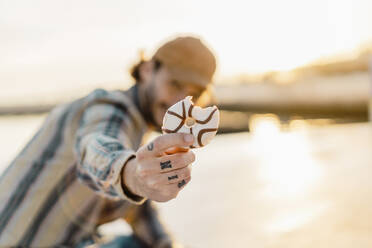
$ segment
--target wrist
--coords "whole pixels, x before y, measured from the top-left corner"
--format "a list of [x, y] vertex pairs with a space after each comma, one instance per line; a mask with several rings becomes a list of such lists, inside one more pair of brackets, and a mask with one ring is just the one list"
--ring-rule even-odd
[[122, 185], [124, 192], [128, 195], [133, 198], [143, 198], [143, 197], [140, 193], [137, 186], [135, 174], [136, 164], [136, 157], [131, 157], [133, 158], [129, 159], [125, 165], [121, 175], [122, 179]]

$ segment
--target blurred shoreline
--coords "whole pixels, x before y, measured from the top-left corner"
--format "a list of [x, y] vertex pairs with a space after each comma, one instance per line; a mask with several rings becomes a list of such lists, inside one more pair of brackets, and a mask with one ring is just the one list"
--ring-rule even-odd
[[[218, 101], [217, 105], [221, 111], [221, 117], [219, 133], [231, 133], [236, 132], [249, 131], [249, 120], [253, 115], [262, 114], [276, 114], [284, 125], [295, 119], [331, 119], [335, 122], [339, 123], [364, 122], [368, 120], [369, 85], [367, 73], [355, 73], [339, 79], [327, 78], [316, 80], [312, 83], [302, 82], [285, 85], [268, 83], [246, 84], [229, 86], [217, 85], [215, 91]], [[59, 104], [64, 103], [63, 102], [52, 104], [41, 104], [0, 107], [0, 116], [29, 115], [37, 115], [46, 113]]]
[[[354, 56], [347, 59], [336, 59], [332, 58], [288, 71], [267, 72], [261, 75], [248, 75], [227, 79], [215, 85], [215, 93], [217, 101], [217, 105], [221, 111], [220, 133], [225, 133], [249, 131], [249, 121], [252, 115], [259, 114], [273, 114], [278, 116], [281, 122], [285, 124], [296, 119], [331, 119], [337, 123], [363, 122], [368, 120], [368, 108], [371, 95], [371, 77], [368, 66], [369, 61], [372, 57], [372, 46], [367, 46]], [[59, 94], [49, 94], [44, 97], [34, 97], [27, 99], [22, 97], [22, 102], [15, 99], [6, 105], [4, 100], [0, 107], [0, 116], [39, 114], [46, 113], [59, 104], [79, 98], [90, 92], [92, 88], [87, 88]], [[124, 84], [120, 82], [115, 84], [104, 84], [93, 86], [95, 88], [101, 87], [110, 90], [118, 88]]]

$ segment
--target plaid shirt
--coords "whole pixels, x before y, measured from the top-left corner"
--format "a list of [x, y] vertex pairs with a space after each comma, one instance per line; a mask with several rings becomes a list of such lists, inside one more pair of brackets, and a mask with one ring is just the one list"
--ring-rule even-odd
[[134, 156], [148, 127], [139, 111], [135, 85], [128, 91], [96, 89], [88, 95], [77, 100], [59, 105], [50, 112], [38, 131], [11, 163], [0, 177], [0, 246], [45, 247], [66, 245], [71, 246], [88, 236], [94, 235], [98, 226], [118, 218], [124, 218], [131, 226], [135, 234], [147, 242], [152, 243], [166, 235], [158, 219], [156, 210], [150, 202], [123, 191], [121, 174], [124, 164]]

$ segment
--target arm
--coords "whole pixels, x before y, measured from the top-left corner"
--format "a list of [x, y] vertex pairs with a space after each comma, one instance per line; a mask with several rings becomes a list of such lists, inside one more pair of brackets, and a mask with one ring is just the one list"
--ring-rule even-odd
[[[193, 136], [186, 134], [168, 134], [160, 136], [149, 144], [142, 147], [136, 152], [132, 151], [130, 140], [127, 134], [130, 129], [130, 120], [126, 119], [125, 112], [120, 107], [105, 103], [97, 103], [87, 108], [84, 112], [76, 137], [75, 150], [78, 161], [78, 176], [81, 181], [103, 196], [111, 198], [128, 200], [138, 205], [142, 204], [147, 198], [158, 201], [168, 201], [176, 197], [179, 192], [190, 180], [190, 164], [196, 159], [192, 151], [183, 152], [169, 155], [166, 150], [173, 147], [187, 147], [193, 143]], [[152, 206], [147, 204], [138, 207], [132, 219], [128, 219], [128, 223], [132, 226], [134, 233], [147, 243], [159, 247], [171, 247], [169, 237], [159, 220], [156, 212]]]
[[[187, 149], [174, 149], [177, 147], [182, 147], [190, 144], [193, 140], [188, 138], [182, 134], [169, 134], [160, 136], [150, 143], [141, 147], [133, 158], [128, 161], [123, 174], [124, 188], [153, 200], [158, 201], [168, 201], [176, 197], [179, 192], [190, 180], [190, 165], [195, 159], [194, 154]], [[159, 218], [157, 210], [149, 199], [145, 203], [139, 206], [135, 206], [125, 213], [124, 218], [131, 226], [135, 236], [151, 247], [162, 248], [174, 247], [178, 246], [174, 242]]]
[[81, 117], [75, 140], [74, 151], [77, 158], [78, 177], [81, 182], [87, 185], [99, 194], [112, 199], [124, 199], [136, 204], [142, 204], [146, 199], [143, 197], [132, 195], [127, 195], [122, 186], [123, 184], [121, 175], [125, 164], [129, 159], [134, 157], [135, 153], [132, 149], [132, 145], [127, 133], [132, 124], [125, 111], [124, 107], [113, 104], [99, 102], [93, 104], [85, 109]]

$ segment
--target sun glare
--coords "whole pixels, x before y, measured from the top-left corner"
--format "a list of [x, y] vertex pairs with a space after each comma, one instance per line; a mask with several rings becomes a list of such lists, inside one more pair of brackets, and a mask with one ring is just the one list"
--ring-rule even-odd
[[266, 183], [267, 187], [266, 193], [273, 197], [279, 197], [286, 196], [290, 197], [305, 193], [318, 182], [322, 175], [322, 171], [319, 162], [314, 160], [310, 150], [305, 130], [301, 130], [290, 132], [284, 132], [280, 130], [280, 123], [277, 117], [273, 115], [254, 116], [250, 124], [253, 135], [253, 141], [258, 147], [257, 151], [261, 153], [261, 164], [259, 176]]
[[320, 184], [323, 172], [320, 162], [315, 159], [312, 155], [307, 135], [307, 130], [305, 122], [296, 123], [295, 128], [288, 131], [282, 131], [279, 119], [274, 115], [254, 115], [250, 122], [250, 127], [252, 131], [252, 143], [258, 148], [255, 150], [260, 158], [258, 176], [263, 186], [263, 195], [272, 205], [273, 210], [272, 215], [268, 217], [268, 222], [265, 228], [268, 232], [275, 234], [290, 231], [305, 225], [317, 216], [321, 215], [329, 206], [322, 202], [315, 202], [311, 200], [311, 195]]
[[276, 232], [288, 232], [294, 229], [304, 225], [311, 221], [317, 216], [321, 215], [329, 206], [328, 204], [313, 204], [309, 203], [306, 207], [294, 209], [288, 209], [287, 211], [283, 211], [275, 217], [267, 227], [267, 231], [275, 233]]

